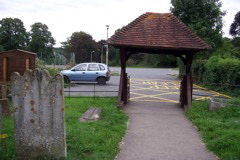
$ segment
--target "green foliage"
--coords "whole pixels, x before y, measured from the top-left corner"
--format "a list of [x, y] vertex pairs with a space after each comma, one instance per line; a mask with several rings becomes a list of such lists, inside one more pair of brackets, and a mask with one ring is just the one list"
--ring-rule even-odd
[[4, 48], [1, 44], [0, 47], [0, 52], [4, 51]]
[[135, 54], [131, 55], [127, 62], [128, 65], [133, 66], [139, 66], [156, 67], [176, 67], [177, 65], [177, 58], [171, 55], [167, 55], [151, 54], [139, 53], [141, 54]]
[[55, 41], [51, 34], [51, 33], [48, 29], [47, 25], [43, 24], [39, 22], [37, 23], [33, 23], [35, 24], [31, 25], [31, 30], [29, 34], [30, 38], [30, 43], [28, 47], [28, 50], [38, 54], [38, 57], [42, 59], [47, 60], [51, 59], [53, 52], [53, 46], [55, 43]]
[[[195, 32], [212, 47], [213, 51], [218, 47], [221, 46], [222, 40], [222, 25], [223, 27], [222, 19], [225, 14], [225, 12], [221, 11], [221, 8], [222, 4], [220, 0], [191, 0], [193, 1], [185, 0], [171, 0], [172, 5], [174, 6], [170, 8], [170, 9], [173, 14], [179, 18], [189, 27]], [[209, 57], [210, 56], [210, 52], [203, 52], [205, 53], [197, 56], [200, 56], [205, 59]]]
[[155, 54], [151, 54], [150, 56], [149, 54], [148, 63], [152, 64], [153, 67], [177, 67], [177, 57], [170, 55], [165, 55], [159, 54], [161, 55]]
[[6, 50], [19, 49], [25, 49], [28, 43], [28, 35], [25, 28], [23, 23], [20, 19], [16, 18], [2, 18], [4, 19], [0, 20], [0, 42], [1, 46], [0, 47], [0, 51]]
[[71, 36], [66, 42], [62, 42], [63, 47], [65, 50], [67, 55], [65, 56], [69, 57], [70, 54], [75, 53], [75, 57], [76, 63], [89, 62], [91, 61], [91, 51], [93, 54], [92, 53], [93, 59], [92, 57], [93, 61], [99, 62], [99, 58], [100, 58], [97, 48], [97, 44], [90, 34], [88, 34], [82, 31], [78, 32], [74, 32]]
[[46, 66], [46, 63], [42, 60], [41, 60], [38, 58], [36, 58], [36, 68], [44, 69], [48, 68]]
[[231, 24], [229, 33], [233, 36], [235, 37], [240, 36], [240, 10], [235, 16], [233, 23]]
[[232, 85], [240, 85], [240, 61], [239, 59], [231, 58], [223, 58], [219, 56], [212, 56], [208, 61], [205, 66], [206, 70], [205, 75], [206, 80], [210, 82], [220, 83]]
[[[100, 98], [95, 100], [87, 98], [83, 99], [66, 99], [66, 113], [67, 135], [68, 155], [68, 159], [86, 159], [90, 160], [99, 159], [111, 160], [115, 158], [116, 155], [119, 151], [119, 144], [126, 131], [126, 127], [127, 118], [125, 114], [121, 110], [117, 110], [115, 105], [116, 103], [116, 99], [107, 98], [107, 99]], [[98, 107], [102, 109], [101, 118], [98, 122], [79, 123], [79, 117], [91, 106]]]
[[239, 122], [240, 116], [240, 99], [234, 99], [229, 103], [237, 104], [226, 108], [220, 109], [216, 111], [208, 111], [208, 105], [207, 101], [197, 101], [193, 102], [193, 105], [191, 109], [187, 110], [187, 115], [192, 122], [196, 125], [200, 132], [208, 149], [216, 154], [220, 159], [225, 160], [235, 160], [240, 159], [240, 151], [239, 153], [240, 145], [240, 120]]
[[115, 48], [111, 46], [109, 46], [109, 66], [119, 66], [120, 65], [119, 56], [120, 58], [119, 53], [120, 55], [119, 50], [120, 49]]
[[207, 64], [207, 60], [193, 60], [192, 67], [192, 75], [195, 79], [194, 80], [199, 82], [204, 81], [205, 81], [205, 77], [203, 76], [206, 70], [205, 67], [206, 62]]
[[233, 57], [240, 58], [240, 44], [239, 47], [238, 44], [239, 43], [237, 37], [233, 40], [230, 39], [225, 37], [224, 39], [223, 37], [223, 45], [214, 52], [214, 55], [219, 55], [223, 57]]
[[[126, 132], [128, 118], [123, 111], [116, 109], [116, 99], [110, 98], [94, 98], [70, 98], [72, 99], [65, 98], [65, 117], [66, 129], [67, 151], [67, 159], [72, 160], [95, 160], [99, 159], [110, 160], [114, 159], [119, 151], [119, 145], [122, 139]], [[14, 136], [13, 121], [13, 117], [9, 116], [10, 117], [3, 117], [3, 130], [1, 134], [6, 134], [9, 136], [6, 138], [0, 138], [0, 159], [7, 160], [11, 160], [15, 158], [15, 145]], [[101, 116], [100, 120], [96, 122], [90, 122], [80, 123], [79, 120], [80, 116], [88, 109], [93, 106], [94, 106], [102, 109]]]
[[15, 152], [16, 148], [15, 148], [14, 131], [13, 117], [11, 116], [5, 116], [3, 117], [2, 118], [2, 129], [0, 133], [1, 134], [3, 134], [7, 136], [6, 138], [0, 138], [0, 159], [3, 160], [14, 160], [15, 158]]

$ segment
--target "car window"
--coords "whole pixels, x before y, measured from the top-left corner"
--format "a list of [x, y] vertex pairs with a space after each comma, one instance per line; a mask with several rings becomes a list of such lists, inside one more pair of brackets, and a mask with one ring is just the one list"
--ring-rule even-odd
[[88, 67], [88, 71], [99, 71], [99, 68], [97, 64], [89, 64]]
[[103, 65], [99, 65], [101, 71], [104, 71], [105, 69], [105, 67]]
[[76, 72], [77, 71], [85, 71], [87, 66], [87, 64], [83, 64], [79, 65], [74, 68]]

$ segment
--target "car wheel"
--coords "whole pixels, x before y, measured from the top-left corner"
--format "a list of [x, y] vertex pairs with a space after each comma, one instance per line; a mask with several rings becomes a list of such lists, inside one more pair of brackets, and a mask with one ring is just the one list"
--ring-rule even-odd
[[103, 77], [99, 77], [97, 80], [98, 84], [101, 85], [105, 85], [106, 83], [106, 79]]
[[70, 82], [69, 78], [66, 76], [64, 76], [64, 83], [69, 84]]

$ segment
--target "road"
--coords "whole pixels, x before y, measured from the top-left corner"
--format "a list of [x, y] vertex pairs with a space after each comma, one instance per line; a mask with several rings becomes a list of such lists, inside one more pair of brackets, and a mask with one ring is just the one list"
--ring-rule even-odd
[[[73, 82], [73, 85], [69, 86], [65, 88], [65, 95], [69, 97], [69, 90], [70, 92], [70, 96], [116, 96], [118, 95], [118, 91], [119, 81], [120, 77], [118, 76], [111, 76], [110, 82], [109, 80], [106, 85], [102, 86], [99, 85], [95, 82]], [[144, 69], [132, 68], [128, 68], [127, 70], [128, 74], [131, 78], [131, 89], [132, 89], [136, 88], [136, 84], [142, 81], [152, 81], [155, 79], [159, 80], [160, 76], [164, 81], [164, 79], [177, 80], [177, 78], [169, 74], [176, 74], [179, 72], [178, 71], [170, 69]], [[120, 75], [120, 68], [113, 67], [109, 69], [115, 73], [119, 73]], [[93, 92], [95, 89], [95, 93]]]
[[[180, 81], [177, 77], [179, 71], [165, 68], [127, 68], [127, 72], [130, 77], [130, 101], [143, 101], [148, 102], [146, 101], [157, 102], [169, 102], [178, 103], [179, 99], [179, 91]], [[89, 83], [91, 82], [75, 82], [69, 87], [65, 88], [65, 96], [72, 96], [91, 96], [114, 97], [118, 96], [119, 81], [120, 77], [118, 76], [111, 76], [110, 82], [109, 80], [106, 85], [102, 86], [99, 85], [95, 82]], [[227, 96], [201, 87], [194, 84], [193, 93], [193, 99], [198, 100], [204, 99], [208, 97], [220, 97], [231, 98]], [[111, 67], [110, 70], [114, 73], [120, 73], [120, 68], [115, 67]]]

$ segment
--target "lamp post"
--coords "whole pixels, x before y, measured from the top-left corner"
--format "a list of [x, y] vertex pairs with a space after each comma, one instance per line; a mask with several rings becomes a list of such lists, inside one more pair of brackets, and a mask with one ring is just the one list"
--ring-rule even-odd
[[95, 51], [91, 51], [91, 63], [92, 61], [92, 53], [96, 52]]
[[107, 31], [107, 39], [106, 52], [106, 64], [108, 67], [108, 34], [109, 26], [111, 25], [106, 25]]
[[101, 47], [101, 63], [103, 63], [103, 44]]

